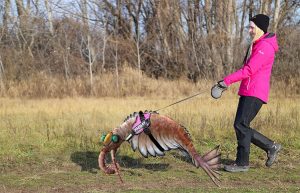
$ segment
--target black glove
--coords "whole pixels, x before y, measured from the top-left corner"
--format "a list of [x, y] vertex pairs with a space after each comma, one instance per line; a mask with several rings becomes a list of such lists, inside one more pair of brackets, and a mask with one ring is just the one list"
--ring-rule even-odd
[[215, 99], [217, 99], [221, 97], [223, 91], [227, 90], [228, 87], [227, 86], [223, 80], [219, 81], [218, 80], [217, 84], [214, 85], [211, 90], [211, 96]]

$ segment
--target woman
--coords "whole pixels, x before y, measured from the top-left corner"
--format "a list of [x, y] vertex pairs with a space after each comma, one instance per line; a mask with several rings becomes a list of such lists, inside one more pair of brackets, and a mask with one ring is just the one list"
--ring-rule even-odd
[[262, 149], [267, 152], [267, 157], [266, 166], [269, 167], [273, 164], [281, 147], [281, 145], [271, 140], [254, 129], [250, 127], [250, 124], [257, 114], [262, 106], [268, 102], [270, 86], [270, 79], [273, 62], [274, 62], [275, 54], [278, 50], [278, 46], [275, 34], [267, 32], [269, 24], [269, 17], [262, 14], [258, 14], [250, 19], [250, 25], [249, 32], [252, 39], [252, 43], [249, 48], [245, 57], [243, 67], [235, 72], [227, 76], [221, 81], [214, 85], [211, 93], [214, 98], [220, 98], [223, 91], [227, 89], [231, 84], [236, 82], [241, 81], [240, 87], [238, 93], [240, 96], [239, 102], [234, 124], [237, 140], [237, 151], [235, 163], [231, 165], [225, 165], [224, 169], [229, 172], [243, 172], [249, 170], [249, 162], [250, 146], [251, 142]]

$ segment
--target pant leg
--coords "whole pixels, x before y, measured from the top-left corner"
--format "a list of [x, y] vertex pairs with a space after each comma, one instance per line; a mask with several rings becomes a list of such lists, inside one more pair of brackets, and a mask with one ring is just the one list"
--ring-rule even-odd
[[[256, 130], [252, 128], [251, 127], [252, 131], [252, 135], [251, 142], [255, 145], [267, 152], [270, 148], [271, 149], [274, 142], [262, 134], [260, 133]], [[249, 124], [255, 117], [259, 111], [263, 103], [260, 99], [256, 98], [255, 97], [256, 103], [259, 105], [255, 105], [254, 108], [255, 108], [252, 112], [249, 117]]]
[[252, 129], [253, 132], [251, 140], [252, 143], [262, 149], [266, 152], [271, 149], [274, 143], [275, 142], [265, 136], [254, 129]]
[[234, 125], [235, 130], [238, 143], [236, 159], [236, 163], [239, 165], [249, 165], [249, 161], [250, 147], [251, 142], [259, 146], [263, 146], [266, 137], [265, 137], [255, 130], [251, 128], [250, 127], [250, 123], [255, 117], [259, 111], [263, 103], [263, 102], [255, 97], [241, 96], [239, 102], [235, 120]]

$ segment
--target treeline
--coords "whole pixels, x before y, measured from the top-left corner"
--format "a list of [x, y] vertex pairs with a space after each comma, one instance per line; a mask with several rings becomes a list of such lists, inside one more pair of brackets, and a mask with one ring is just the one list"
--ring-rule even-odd
[[85, 83], [87, 94], [95, 94], [95, 80], [101, 81], [104, 74], [110, 73], [115, 77], [110, 83], [112, 89], [120, 90], [120, 74], [124, 67], [131, 67], [139, 72], [135, 80], [140, 80], [141, 74], [156, 78], [176, 79], [184, 77], [196, 82], [201, 79], [217, 80], [226, 74], [240, 67], [247, 45], [247, 29], [249, 18], [255, 14], [262, 13], [269, 15], [271, 19], [269, 31], [277, 33], [280, 47], [280, 51], [277, 55], [274, 70], [274, 76], [276, 80], [300, 88], [299, 78], [300, 72], [300, 46], [299, 42], [300, 32], [299, 24], [300, 2], [296, 0], [229, 0], [223, 1], [213, 0], [91, 0], [63, 1], [59, 0], [1, 0], [0, 5], [1, 20], [0, 25], [0, 82], [1, 94], [9, 92], [13, 86], [39, 83], [39, 78], [43, 77], [48, 80], [52, 78], [64, 83], [62, 87], [70, 86], [70, 82], [74, 84], [80, 80]]

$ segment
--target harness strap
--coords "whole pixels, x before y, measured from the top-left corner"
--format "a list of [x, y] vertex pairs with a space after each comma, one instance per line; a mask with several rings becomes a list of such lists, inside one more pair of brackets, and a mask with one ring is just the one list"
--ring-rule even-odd
[[142, 123], [145, 119], [144, 113], [141, 111], [139, 111], [139, 116]]
[[[150, 121], [149, 123], [148, 125], [147, 123], [147, 127], [144, 128], [144, 133], [148, 135], [152, 142], [156, 145], [159, 150], [163, 152], [164, 150], [158, 142], [154, 137], [151, 132], [150, 129]], [[141, 122], [145, 121], [144, 113], [141, 111], [140, 110], [139, 114]], [[149, 120], [150, 119], [146, 120], [147, 121], [149, 121]]]
[[164, 150], [154, 137], [151, 133], [151, 131], [148, 135], [151, 140], [157, 147], [161, 152], [164, 152]]

